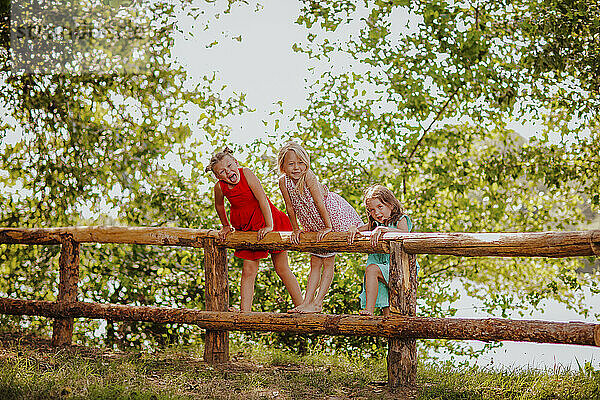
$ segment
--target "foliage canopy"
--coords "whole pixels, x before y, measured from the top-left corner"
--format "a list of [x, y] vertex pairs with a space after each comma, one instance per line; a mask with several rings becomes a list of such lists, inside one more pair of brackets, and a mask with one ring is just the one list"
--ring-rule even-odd
[[[558, 0], [463, 2], [427, 1], [353, 1], [319, 2], [305, 0], [296, 22], [306, 29], [306, 41], [289, 45], [319, 66], [307, 90], [308, 106], [293, 112], [293, 132], [274, 122], [268, 139], [259, 139], [247, 148], [247, 165], [258, 173], [273, 201], [282, 204], [276, 189], [274, 155], [285, 140], [296, 137], [310, 151], [316, 175], [363, 213], [361, 190], [374, 182], [384, 184], [394, 191], [412, 215], [419, 231], [533, 231], [584, 228], [597, 216], [600, 161], [598, 118], [600, 88], [599, 57], [600, 11], [594, 2]], [[154, 44], [147, 60], [152, 74], [17, 74], [9, 66], [10, 51], [6, 28], [2, 30], [0, 100], [10, 116], [0, 131], [0, 184], [7, 189], [1, 192], [0, 224], [25, 227], [91, 224], [217, 226], [202, 167], [202, 150], [220, 147], [230, 130], [224, 122], [230, 116], [250, 111], [243, 96], [225, 96], [210, 73], [191, 86], [187, 72], [170, 58], [179, 10], [166, 3], [138, 5], [150, 8], [155, 19]], [[420, 315], [455, 315], [454, 304], [462, 290], [480, 301], [482, 313], [505, 316], [544, 306], [546, 298], [561, 301], [585, 315], [584, 289], [596, 290], [594, 276], [580, 274], [582, 260], [480, 259], [425, 256], [420, 259]], [[202, 255], [192, 251], [132, 246], [87, 246], [82, 257], [82, 300], [130, 304], [154, 304], [184, 307], [203, 307]], [[0, 294], [16, 297], [52, 299], [56, 290], [57, 248], [0, 247]], [[342, 254], [325, 312], [354, 313], [364, 264], [362, 258]], [[168, 341], [189, 339], [193, 332], [184, 328], [109, 323], [102, 341], [130, 344], [143, 342], [153, 336]], [[284, 310], [291, 303], [272, 270], [266, 270], [257, 284], [258, 310]], [[376, 340], [270, 337], [276, 343], [300, 349], [336, 342], [346, 348], [378, 349]], [[295, 270], [301, 280], [306, 276], [307, 255], [292, 255]], [[536, 130], [530, 138], [523, 138], [515, 132], [525, 126]], [[237, 266], [229, 266], [233, 282], [237, 281]], [[3, 2], [3, 22], [10, 18]], [[45, 323], [35, 320], [29, 324], [43, 328]], [[90, 325], [81, 325], [80, 340]], [[234, 2], [222, 2], [228, 11]], [[230, 293], [237, 296], [237, 282]]]

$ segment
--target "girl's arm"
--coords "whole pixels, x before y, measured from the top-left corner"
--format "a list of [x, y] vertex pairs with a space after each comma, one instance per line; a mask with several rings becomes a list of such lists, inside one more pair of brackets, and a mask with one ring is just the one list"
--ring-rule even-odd
[[310, 170], [306, 175], [306, 183], [308, 187], [310, 193], [315, 203], [317, 209], [325, 225], [325, 229], [321, 230], [317, 232], [317, 242], [321, 241], [327, 233], [332, 232], [332, 224], [330, 216], [325, 206], [323, 194], [321, 186], [318, 181], [315, 175]]
[[353, 243], [357, 232], [361, 232], [368, 231], [369, 227], [369, 224], [365, 224], [361, 226], [357, 226], [353, 225], [349, 228], [348, 243], [351, 244]]
[[265, 222], [265, 226], [258, 231], [258, 240], [261, 240], [269, 232], [273, 231], [274, 226], [272, 213], [270, 207], [268, 200], [261, 183], [252, 171], [245, 166], [242, 170], [250, 188], [256, 199], [258, 200], [259, 206]]
[[234, 227], [230, 225], [225, 209], [224, 202], [224, 196], [221, 189], [219, 182], [218, 181], [214, 187], [214, 196], [215, 208], [216, 210], [222, 225], [222, 229], [218, 233], [219, 238], [222, 240], [226, 237], [228, 233], [235, 231]]
[[370, 239], [373, 246], [376, 246], [379, 240], [385, 233], [392, 232], [406, 233], [409, 232], [407, 221], [405, 216], [402, 216], [396, 224], [396, 228], [393, 227], [381, 226], [376, 227], [372, 232]]
[[285, 202], [286, 210], [293, 228], [293, 232], [290, 239], [293, 244], [299, 244], [300, 229], [297, 221], [297, 217], [294, 209], [292, 204], [288, 189], [285, 185], [285, 178], [283, 175], [279, 180], [279, 187]]

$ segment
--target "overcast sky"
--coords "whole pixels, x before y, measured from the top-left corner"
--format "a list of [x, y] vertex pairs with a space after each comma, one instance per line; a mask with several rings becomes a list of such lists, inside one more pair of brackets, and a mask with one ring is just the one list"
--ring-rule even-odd
[[[306, 34], [303, 28], [295, 23], [299, 12], [299, 2], [270, 0], [262, 1], [262, 5], [257, 8], [256, 3], [235, 5], [230, 14], [223, 14], [217, 3], [209, 4], [201, 0], [197, 4], [206, 11], [196, 23], [183, 15], [181, 21], [185, 32], [178, 35], [174, 52], [175, 56], [187, 70], [192, 79], [198, 79], [202, 76], [216, 72], [218, 80], [227, 85], [224, 94], [245, 92], [248, 106], [257, 111], [230, 120], [233, 130], [231, 138], [241, 144], [265, 135], [267, 129], [262, 121], [271, 119], [268, 114], [279, 109], [274, 103], [282, 100], [284, 109], [291, 111], [302, 106], [305, 102], [305, 80], [310, 77], [306, 56], [292, 51], [293, 43], [302, 41]], [[204, 30], [204, 24], [216, 13], [220, 13], [218, 19], [211, 18], [209, 30]], [[216, 37], [219, 42], [211, 46]]]

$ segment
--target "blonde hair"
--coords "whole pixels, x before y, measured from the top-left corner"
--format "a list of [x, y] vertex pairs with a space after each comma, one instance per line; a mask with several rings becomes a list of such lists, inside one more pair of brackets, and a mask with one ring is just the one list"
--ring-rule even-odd
[[310, 157], [308, 153], [302, 146], [297, 143], [293, 141], [288, 141], [280, 150], [278, 156], [278, 162], [279, 168], [281, 173], [284, 173], [284, 162], [285, 156], [289, 151], [293, 151], [299, 159], [305, 163], [307, 167], [306, 172], [302, 175], [297, 184], [296, 189], [301, 193], [303, 193], [306, 186], [306, 175], [310, 169]]
[[205, 172], [214, 171], [213, 169], [216, 163], [217, 163], [227, 156], [231, 156], [235, 161], [235, 157], [233, 157], [233, 150], [232, 150], [227, 147], [226, 146], [223, 150], [216, 153], [212, 156], [207, 167], [205, 168]]
[[[388, 188], [381, 185], [373, 185], [365, 189], [363, 200], [365, 207], [368, 200], [376, 199], [388, 206], [392, 209], [389, 220], [385, 222], [388, 224], [395, 224], [404, 215], [404, 211], [399, 200], [395, 196]], [[369, 229], [371, 230], [376, 227], [376, 220], [372, 217], [370, 213], [367, 213], [369, 221]]]

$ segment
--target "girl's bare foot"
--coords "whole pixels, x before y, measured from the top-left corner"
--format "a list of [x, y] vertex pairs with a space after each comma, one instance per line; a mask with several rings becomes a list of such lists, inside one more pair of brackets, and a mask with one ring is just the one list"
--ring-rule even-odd
[[318, 306], [313, 304], [309, 304], [300, 311], [299, 312], [307, 314], [314, 313], [320, 313], [322, 310], [322, 306]]
[[359, 311], [359, 314], [363, 316], [373, 316], [374, 314], [374, 313], [369, 311], [365, 309]]
[[305, 313], [306, 308], [310, 305], [306, 304], [303, 303], [287, 311], [289, 313]]

